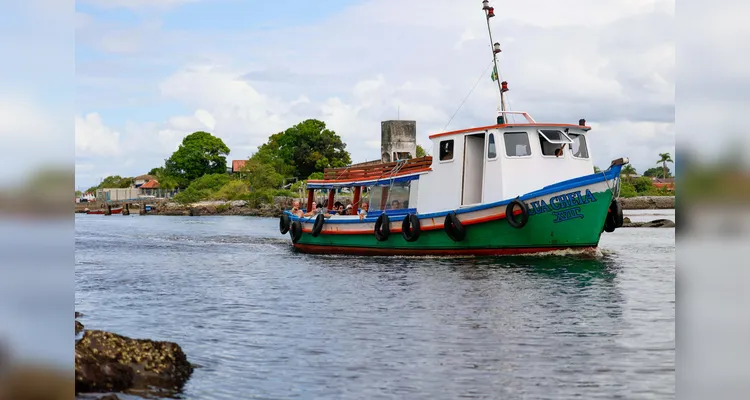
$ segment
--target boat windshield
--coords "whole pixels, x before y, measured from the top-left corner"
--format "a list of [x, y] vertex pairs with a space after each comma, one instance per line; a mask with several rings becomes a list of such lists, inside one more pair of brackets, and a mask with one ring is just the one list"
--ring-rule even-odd
[[409, 203], [409, 199], [411, 187], [411, 181], [401, 182], [386, 186], [375, 186], [371, 188], [369, 192], [370, 204], [370, 210], [374, 211], [378, 210], [382, 211], [391, 210], [406, 209], [410, 207]]

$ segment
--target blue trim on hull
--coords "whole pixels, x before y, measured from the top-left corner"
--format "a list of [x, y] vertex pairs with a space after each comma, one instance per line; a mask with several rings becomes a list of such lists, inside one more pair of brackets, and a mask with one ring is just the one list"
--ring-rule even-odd
[[[556, 183], [518, 197], [522, 201], [541, 196], [610, 180], [618, 177], [623, 166], [621, 165], [614, 165], [604, 171]], [[423, 214], [416, 213], [419, 219], [423, 219], [443, 217], [450, 213], [462, 214], [506, 205], [516, 198], [512, 198], [495, 202], [459, 209]], [[326, 224], [353, 224], [369, 222], [375, 222], [382, 211], [375, 211], [362, 220], [357, 219], [347, 220], [326, 220]], [[391, 222], [403, 221], [408, 212], [412, 212], [413, 208], [408, 210], [389, 210], [385, 212], [390, 218]], [[315, 221], [315, 217], [298, 217], [293, 215], [288, 211], [284, 211], [294, 220], [311, 223]]]

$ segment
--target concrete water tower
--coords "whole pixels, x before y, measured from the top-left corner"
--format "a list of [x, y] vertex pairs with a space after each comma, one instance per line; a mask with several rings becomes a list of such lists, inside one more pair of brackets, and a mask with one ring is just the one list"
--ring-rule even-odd
[[381, 162], [392, 162], [401, 159], [416, 158], [416, 121], [400, 120], [381, 121]]

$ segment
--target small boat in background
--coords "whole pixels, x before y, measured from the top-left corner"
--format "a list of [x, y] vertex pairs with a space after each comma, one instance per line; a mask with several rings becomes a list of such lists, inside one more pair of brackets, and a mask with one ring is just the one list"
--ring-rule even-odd
[[[86, 211], [86, 214], [93, 215], [105, 215], [106, 211], [106, 209], [100, 209], [96, 210], [90, 210]], [[111, 210], [111, 214], [121, 214], [123, 211], [123, 207], [119, 207], [117, 208], [112, 208]]]

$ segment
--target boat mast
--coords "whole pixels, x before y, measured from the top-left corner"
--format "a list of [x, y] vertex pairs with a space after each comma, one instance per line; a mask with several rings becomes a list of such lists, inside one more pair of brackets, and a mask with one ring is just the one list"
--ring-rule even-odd
[[498, 124], [506, 123], [507, 117], [505, 113], [506, 109], [505, 102], [504, 93], [509, 90], [506, 81], [500, 81], [499, 76], [499, 70], [497, 64], [497, 54], [501, 52], [500, 45], [498, 42], [493, 42], [490, 24], [490, 18], [494, 17], [494, 7], [489, 6], [489, 0], [483, 0], [483, 9], [485, 12], [490, 42], [493, 55], [494, 70], [492, 76], [497, 82], [501, 100], [501, 114], [498, 118]]

